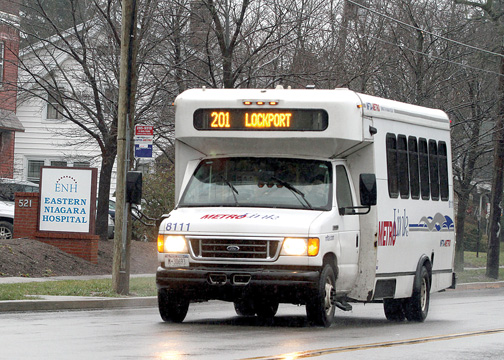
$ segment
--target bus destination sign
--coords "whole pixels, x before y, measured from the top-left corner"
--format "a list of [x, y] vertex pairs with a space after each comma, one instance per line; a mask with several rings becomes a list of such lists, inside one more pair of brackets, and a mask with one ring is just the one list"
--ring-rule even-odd
[[228, 109], [199, 109], [194, 112], [193, 119], [193, 123], [196, 130], [223, 130], [246, 131], [322, 131], [326, 129], [328, 125], [328, 115], [325, 110], [317, 109], [243, 109], [232, 108]]

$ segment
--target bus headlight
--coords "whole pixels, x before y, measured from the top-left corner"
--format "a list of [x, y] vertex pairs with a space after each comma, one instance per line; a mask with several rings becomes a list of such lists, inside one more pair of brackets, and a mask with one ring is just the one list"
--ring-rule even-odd
[[285, 238], [283, 244], [282, 248], [281, 255], [296, 256], [314, 256], [318, 255], [319, 251], [319, 247], [320, 243], [319, 238]]
[[178, 235], [166, 235], [158, 234], [157, 244], [158, 252], [163, 253], [188, 253], [187, 243], [184, 236]]

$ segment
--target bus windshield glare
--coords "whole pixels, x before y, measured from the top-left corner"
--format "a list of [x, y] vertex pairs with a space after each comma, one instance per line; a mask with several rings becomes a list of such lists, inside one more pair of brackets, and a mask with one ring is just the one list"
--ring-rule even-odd
[[234, 157], [202, 160], [192, 177], [179, 203], [179, 207], [260, 207], [323, 210], [330, 210], [332, 206], [332, 174], [330, 162], [317, 160], [270, 158]]

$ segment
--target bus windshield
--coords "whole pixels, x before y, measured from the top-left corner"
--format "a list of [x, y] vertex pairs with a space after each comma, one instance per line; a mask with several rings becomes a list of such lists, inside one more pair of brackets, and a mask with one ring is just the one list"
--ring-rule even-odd
[[202, 160], [191, 178], [179, 204], [180, 207], [223, 207], [264, 207], [321, 210], [330, 210], [332, 206], [332, 174], [330, 162], [316, 160], [277, 158], [232, 157]]

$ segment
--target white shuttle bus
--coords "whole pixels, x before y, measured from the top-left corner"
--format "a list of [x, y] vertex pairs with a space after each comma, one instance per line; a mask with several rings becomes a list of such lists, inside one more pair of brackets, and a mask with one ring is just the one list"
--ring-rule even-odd
[[383, 302], [385, 315], [390, 320], [424, 321], [428, 313], [430, 293], [455, 286], [453, 199], [449, 120], [445, 112], [357, 93], [346, 89], [324, 90], [296, 90], [279, 88], [270, 90], [252, 89], [194, 89], [183, 92], [175, 100], [176, 208], [163, 218], [159, 228], [157, 284], [160, 315], [164, 321], [183, 322], [190, 303], [215, 299], [233, 302], [238, 315], [268, 318], [275, 316], [280, 302], [305, 305], [309, 323], [319, 326], [331, 326], [336, 308], [350, 311], [352, 302]]

